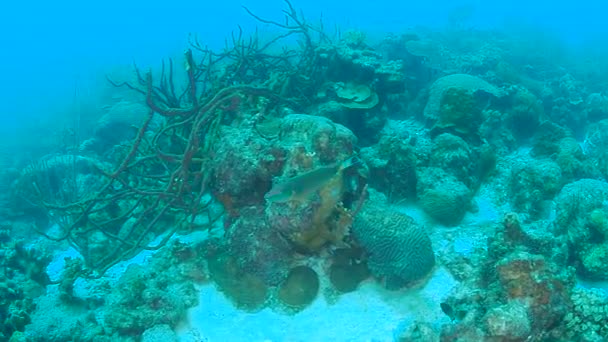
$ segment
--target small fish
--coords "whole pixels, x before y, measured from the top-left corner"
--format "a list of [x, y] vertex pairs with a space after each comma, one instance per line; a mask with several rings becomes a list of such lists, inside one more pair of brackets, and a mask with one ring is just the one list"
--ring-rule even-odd
[[276, 185], [265, 195], [265, 199], [271, 202], [304, 201], [313, 193], [320, 189], [336, 176], [340, 174], [343, 170], [362, 162], [354, 156], [341, 163], [331, 166], [324, 166], [298, 176], [292, 178]]
[[462, 310], [456, 310], [450, 305], [444, 302], [440, 303], [440, 305], [443, 312], [453, 321], [458, 320], [462, 320], [466, 315], [466, 311]]

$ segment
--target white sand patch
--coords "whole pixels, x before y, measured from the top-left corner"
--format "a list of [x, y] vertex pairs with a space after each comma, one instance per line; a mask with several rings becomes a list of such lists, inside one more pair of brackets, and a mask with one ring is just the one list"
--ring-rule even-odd
[[395, 333], [408, 326], [415, 321], [423, 321], [438, 325], [445, 323], [449, 320], [441, 310], [439, 303], [457, 283], [446, 270], [440, 268], [436, 270], [432, 278], [420, 289], [405, 290], [391, 292], [379, 287], [375, 282], [365, 282], [357, 291], [342, 295], [336, 303], [330, 304], [321, 296], [309, 307], [294, 315], [288, 315], [276, 312], [268, 308], [256, 313], [248, 313], [236, 309], [227, 298], [212, 285], [206, 285], [201, 288], [199, 305], [189, 311], [190, 326], [179, 332], [181, 342], [216, 341], [246, 341], [250, 342], [275, 341], [393, 341]]

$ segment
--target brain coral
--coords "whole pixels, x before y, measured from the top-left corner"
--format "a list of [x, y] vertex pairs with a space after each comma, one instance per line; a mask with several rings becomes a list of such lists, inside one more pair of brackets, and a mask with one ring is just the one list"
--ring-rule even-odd
[[415, 223], [413, 219], [406, 215], [393, 211], [382, 205], [378, 205], [378, 201], [373, 198], [378, 196], [370, 192], [370, 198], [354, 222], [352, 229], [353, 236], [368, 253], [368, 265], [373, 275], [384, 279], [386, 287], [390, 289], [396, 289], [422, 278], [432, 269], [435, 263], [435, 259], [430, 238], [420, 226]]

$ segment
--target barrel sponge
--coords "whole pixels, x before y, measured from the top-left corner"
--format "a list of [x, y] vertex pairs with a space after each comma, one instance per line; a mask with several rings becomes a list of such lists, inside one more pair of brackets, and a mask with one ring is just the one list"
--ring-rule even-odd
[[430, 238], [423, 229], [410, 217], [382, 206], [367, 203], [354, 221], [352, 231], [354, 237], [368, 253], [368, 265], [373, 275], [378, 278], [384, 279], [387, 289], [397, 289], [415, 281], [422, 279], [433, 267], [435, 263], [435, 259]]

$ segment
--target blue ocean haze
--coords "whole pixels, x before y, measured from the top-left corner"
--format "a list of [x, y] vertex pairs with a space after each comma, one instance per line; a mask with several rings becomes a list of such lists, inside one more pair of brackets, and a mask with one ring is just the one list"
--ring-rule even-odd
[[[281, 9], [285, 8], [282, 0], [257, 1], [253, 0], [193, 1], [116, 0], [100, 1], [31, 1], [4, 1], [0, 7], [0, 76], [0, 128], [5, 139], [21, 127], [50, 122], [60, 125], [67, 116], [73, 115], [74, 101], [86, 101], [105, 85], [104, 74], [126, 69], [134, 62], [143, 67], [157, 67], [163, 58], [179, 55], [187, 45], [188, 33], [196, 33], [204, 43], [213, 48], [221, 48], [227, 36], [239, 25], [247, 32], [252, 32], [258, 24], [241, 9], [244, 4], [263, 17], [281, 20]], [[416, 26], [440, 28], [450, 24], [454, 14], [462, 16], [465, 24], [471, 27], [522, 30], [537, 29], [559, 39], [578, 50], [589, 48], [603, 52], [608, 32], [608, 27], [605, 23], [608, 3], [588, 0], [576, 1], [392, 1], [386, 0], [364, 1], [301, 1], [294, 0], [293, 4], [313, 20], [323, 17], [327, 27], [364, 30], [371, 36], [377, 36], [390, 32], [401, 32]]]

